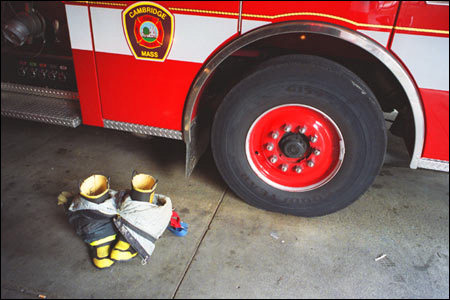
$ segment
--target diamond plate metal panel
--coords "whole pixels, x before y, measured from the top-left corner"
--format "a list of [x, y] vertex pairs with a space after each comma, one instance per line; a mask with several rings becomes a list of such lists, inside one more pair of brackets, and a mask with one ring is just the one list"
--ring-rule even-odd
[[107, 128], [130, 132], [143, 134], [162, 137], [179, 140], [182, 140], [182, 132], [180, 131], [172, 130], [161, 128], [142, 125], [130, 123], [107, 120], [104, 119], [104, 127]]
[[61, 125], [71, 127], [78, 127], [81, 123], [81, 115], [78, 101], [46, 97], [27, 94], [6, 92], [2, 90], [1, 95], [1, 115], [3, 116], [29, 120], [52, 124]]
[[418, 167], [421, 168], [434, 170], [438, 171], [449, 172], [449, 162], [445, 161], [429, 159], [422, 158], [419, 161]]
[[73, 99], [75, 100], [79, 98], [78, 93], [74, 92], [54, 89], [49, 88], [37, 87], [25, 85], [10, 83], [1, 82], [1, 91], [10, 92], [40, 96], [64, 99]]

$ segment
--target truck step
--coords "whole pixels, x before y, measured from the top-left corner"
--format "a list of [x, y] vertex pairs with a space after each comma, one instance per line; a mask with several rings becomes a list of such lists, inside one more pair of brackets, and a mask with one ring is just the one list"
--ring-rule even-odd
[[41, 122], [51, 124], [66, 126], [75, 128], [81, 124], [81, 116], [79, 103], [75, 98], [76, 93], [42, 88], [37, 88], [15, 84], [1, 83], [1, 116], [11, 117], [16, 118]]

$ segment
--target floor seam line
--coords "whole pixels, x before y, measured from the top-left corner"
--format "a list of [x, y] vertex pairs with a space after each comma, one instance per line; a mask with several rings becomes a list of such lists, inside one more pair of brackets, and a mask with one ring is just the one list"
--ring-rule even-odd
[[211, 225], [214, 220], [219, 209], [220, 208], [228, 188], [225, 188], [216, 207], [212, 216], [206, 228], [202, 234], [200, 240], [196, 246], [192, 256], [191, 257], [179, 281], [171, 298], [171, 299], [175, 299], [179, 290], [179, 289], [185, 278], [187, 273], [189, 270], [194, 260], [197, 255], [199, 249], [202, 244], [204, 239], [209, 231]]

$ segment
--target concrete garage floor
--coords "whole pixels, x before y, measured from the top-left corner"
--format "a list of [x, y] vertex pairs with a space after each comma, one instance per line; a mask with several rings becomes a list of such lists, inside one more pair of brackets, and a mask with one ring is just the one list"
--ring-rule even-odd
[[[1, 118], [1, 298], [36, 298], [40, 295], [53, 298], [314, 298], [449, 298], [449, 174], [423, 170], [409, 170], [403, 143], [392, 136], [386, 163], [370, 190], [347, 209], [325, 217], [307, 219], [272, 213], [251, 207], [240, 200], [228, 189], [215, 168], [211, 154], [207, 153], [189, 180], [184, 178], [184, 146], [183, 142], [156, 138], [151, 140], [138, 138], [128, 133], [85, 126], [73, 129], [18, 120]], [[57, 194], [64, 190], [77, 191], [77, 180], [98, 172], [112, 177], [112, 189], [129, 188], [131, 173], [134, 168], [142, 172], [148, 172], [161, 180], [156, 192], [169, 195], [181, 217], [191, 226], [188, 236], [180, 238], [166, 232], [158, 242], [149, 263], [142, 267], [139, 259], [115, 265], [110, 269], [101, 271], [91, 265], [86, 247], [67, 222], [63, 208], [56, 205]]]

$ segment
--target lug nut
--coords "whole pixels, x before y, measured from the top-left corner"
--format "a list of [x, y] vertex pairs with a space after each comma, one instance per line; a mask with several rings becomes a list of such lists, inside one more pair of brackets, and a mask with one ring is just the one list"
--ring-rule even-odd
[[319, 149], [315, 149], [313, 153], [314, 153], [314, 155], [318, 156], [319, 154], [320, 156], [321, 152]]
[[286, 132], [290, 132], [292, 127], [291, 126], [290, 124], [286, 124], [284, 128], [285, 133]]
[[302, 126], [299, 130], [300, 133], [303, 134], [305, 133], [307, 129], [305, 125], [303, 128]]
[[276, 163], [277, 161], [277, 155], [276, 157], [275, 155], [271, 157], [270, 160], [271, 163]]
[[298, 173], [298, 174], [302, 172], [302, 168], [300, 166], [296, 166], [298, 167], [295, 167], [295, 172]]
[[288, 170], [288, 166], [285, 164], [284, 164], [281, 166], [281, 170], [284, 172], [286, 172]]
[[274, 147], [275, 146], [271, 143], [267, 144], [266, 148], [268, 151], [272, 151]]
[[307, 167], [311, 167], [311, 168], [315, 166], [315, 163], [312, 161], [308, 161], [307, 165], [309, 166]]
[[315, 134], [314, 137], [313, 135], [310, 139], [310, 141], [313, 143], [317, 142], [318, 138]]
[[272, 134], [272, 138], [275, 139], [276, 139], [280, 136], [279, 135], [278, 131], [274, 131]]

